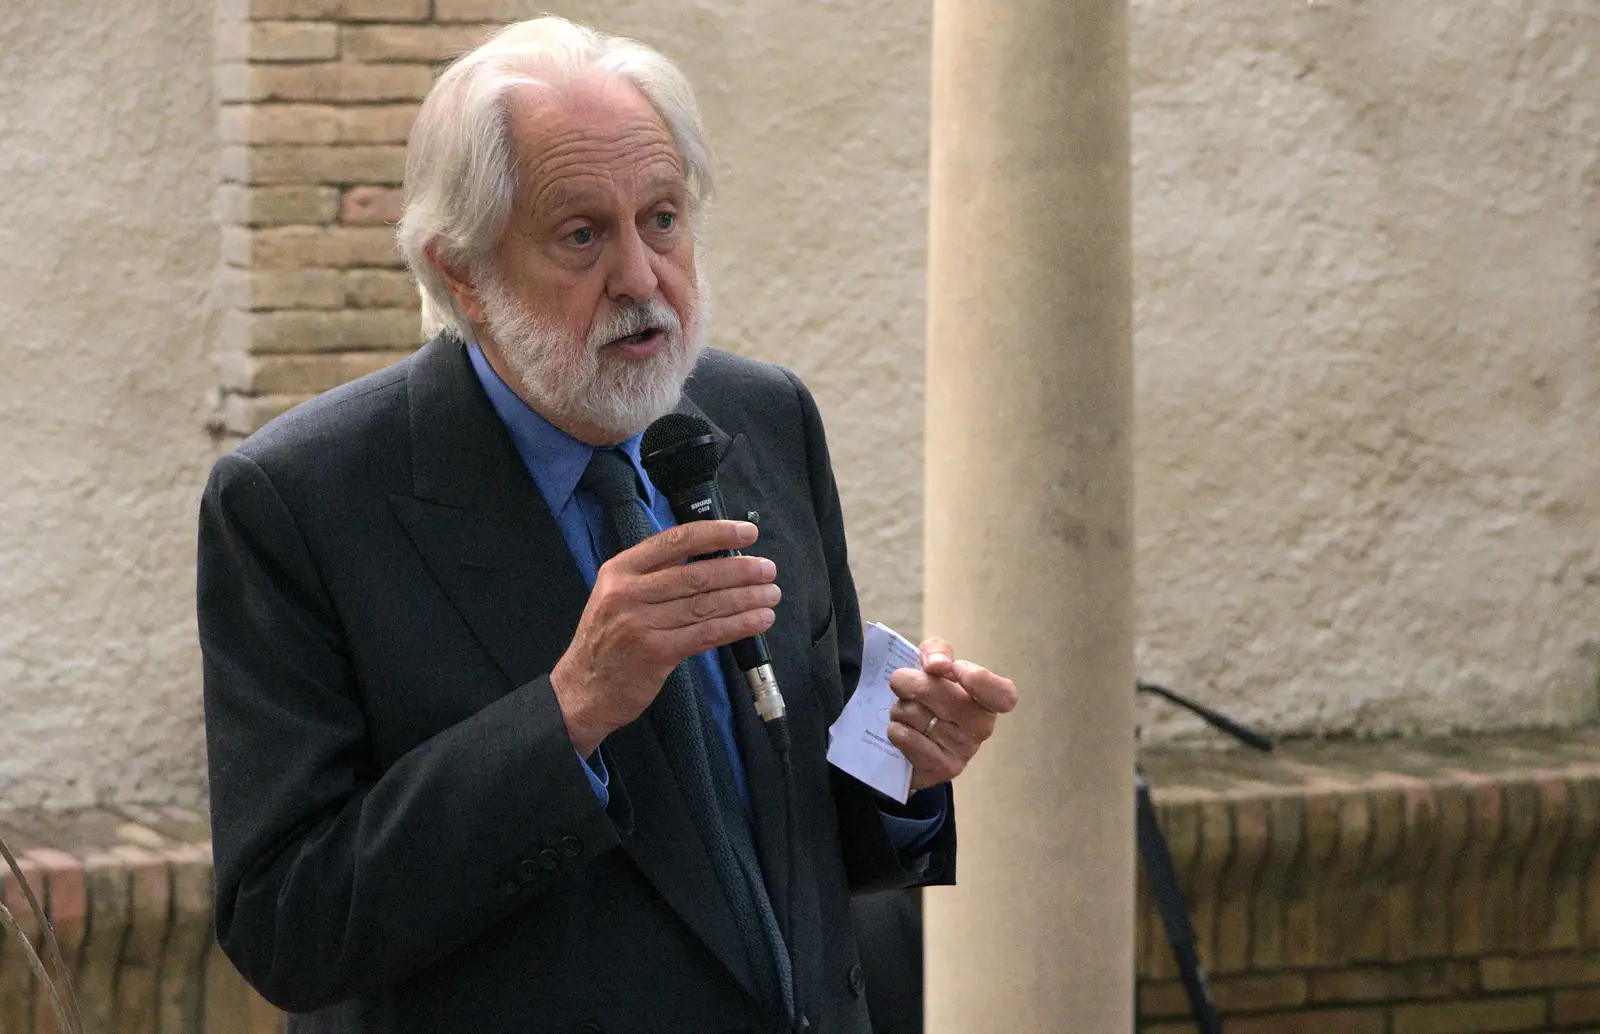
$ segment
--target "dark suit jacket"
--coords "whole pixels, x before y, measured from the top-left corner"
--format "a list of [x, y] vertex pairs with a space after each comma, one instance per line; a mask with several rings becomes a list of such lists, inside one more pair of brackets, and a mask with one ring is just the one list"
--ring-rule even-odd
[[893, 890], [856, 896], [851, 903], [862, 968], [866, 979], [866, 993], [874, 1034], [924, 1034], [923, 948], [922, 923], [919, 905], [908, 890]]
[[[548, 1031], [695, 1032], [773, 1029], [757, 1001], [735, 927], [654, 732], [644, 720], [617, 731], [603, 743], [612, 782], [608, 807], [598, 804], [566, 733], [547, 675], [571, 638], [589, 590], [458, 342], [443, 336], [400, 364], [342, 387], [284, 415], [216, 464], [201, 505], [198, 580], [220, 945], [266, 998], [295, 1013], [293, 1031], [530, 1034]], [[816, 1032], [868, 1030], [848, 892], [954, 879], [954, 814], [943, 824], [924, 872], [906, 872], [887, 842], [873, 792], [825, 764], [826, 733], [857, 677], [862, 636], [836, 490], [816, 405], [790, 372], [711, 351], [691, 378], [683, 408], [706, 415], [726, 441], [719, 481], [732, 512], [760, 511], [759, 553], [775, 560], [785, 595], [768, 638], [790, 712], [797, 807], [798, 892], [793, 907], [798, 1000]], [[789, 911], [783, 782], [776, 756], [741, 694], [734, 706], [768, 888], [780, 917]]]

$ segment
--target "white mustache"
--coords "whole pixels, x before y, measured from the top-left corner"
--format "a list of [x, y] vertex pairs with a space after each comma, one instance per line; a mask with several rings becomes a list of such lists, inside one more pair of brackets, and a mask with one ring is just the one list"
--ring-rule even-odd
[[617, 311], [606, 321], [605, 325], [591, 333], [589, 344], [595, 348], [650, 330], [660, 330], [675, 339], [681, 331], [681, 323], [674, 309], [657, 299], [652, 299]]

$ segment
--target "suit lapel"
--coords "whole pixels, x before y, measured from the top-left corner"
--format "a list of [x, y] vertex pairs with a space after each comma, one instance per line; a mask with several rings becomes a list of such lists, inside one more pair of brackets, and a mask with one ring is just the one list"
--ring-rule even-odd
[[[416, 354], [409, 377], [414, 496], [391, 496], [390, 504], [446, 594], [514, 688], [550, 671], [571, 640], [590, 592], [557, 525], [482, 388], [461, 343], [442, 335]], [[601, 750], [614, 780], [612, 817], [626, 806], [631, 820], [617, 822], [621, 844], [648, 880], [753, 996], [759, 994], [728, 903], [709, 874], [712, 864], [653, 729], [642, 719], [608, 736]]]
[[[791, 912], [787, 906], [789, 859], [786, 828], [788, 803], [781, 764], [768, 733], [750, 701], [742, 673], [733, 662], [729, 648], [718, 651], [728, 692], [753, 812], [755, 838], [768, 895], [781, 921]], [[740, 434], [727, 441], [718, 470], [718, 484], [730, 513], [736, 520], [760, 503], [759, 484], [744, 436]], [[784, 929], [785, 937], [792, 938], [794, 932]]]
[[393, 496], [390, 503], [448, 596], [514, 688], [550, 670], [571, 639], [589, 592], [547, 507], [522, 462], [506, 428], [494, 412], [460, 342], [441, 335], [417, 354], [408, 378], [414, 497]]

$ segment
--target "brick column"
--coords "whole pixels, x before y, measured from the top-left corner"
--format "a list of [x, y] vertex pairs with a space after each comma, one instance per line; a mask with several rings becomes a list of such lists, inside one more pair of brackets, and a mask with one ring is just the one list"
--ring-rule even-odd
[[438, 68], [499, 26], [485, 21], [511, 12], [443, 0], [395, 0], [219, 0], [217, 29], [217, 84], [223, 147], [217, 209], [223, 228], [220, 425], [229, 434], [246, 435], [290, 405], [402, 357], [420, 344], [416, 294], [394, 245], [393, 222], [399, 218], [406, 134]]

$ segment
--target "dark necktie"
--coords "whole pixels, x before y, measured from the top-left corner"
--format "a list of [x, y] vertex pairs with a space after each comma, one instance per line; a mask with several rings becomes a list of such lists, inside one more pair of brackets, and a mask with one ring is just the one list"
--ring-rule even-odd
[[[723, 746], [713, 735], [714, 726], [690, 658], [679, 664], [668, 676], [658, 697], [646, 712], [660, 736], [666, 756], [698, 826], [719, 882], [729, 901], [754, 972], [768, 1001], [781, 1008], [785, 1017], [793, 1016], [793, 987], [788, 952], [763, 880], [749, 823], [735, 786], [731, 766]], [[643, 508], [634, 466], [627, 456], [614, 449], [596, 449], [578, 485], [598, 498], [603, 507], [602, 544], [605, 560], [641, 542], [655, 531]]]

